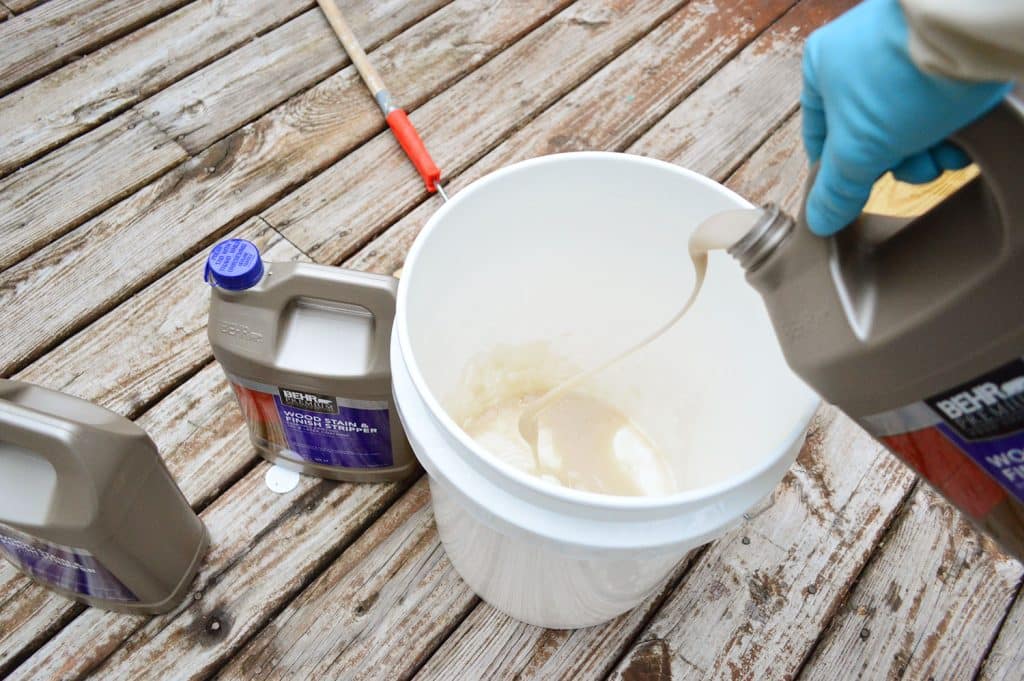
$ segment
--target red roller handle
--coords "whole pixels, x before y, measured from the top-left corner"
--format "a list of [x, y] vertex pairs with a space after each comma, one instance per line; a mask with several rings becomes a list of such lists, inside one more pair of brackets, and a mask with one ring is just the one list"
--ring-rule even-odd
[[437, 183], [440, 179], [441, 172], [431, 157], [418, 133], [403, 109], [395, 109], [386, 116], [386, 121], [403, 149], [423, 179], [427, 190], [432, 193], [437, 191]]

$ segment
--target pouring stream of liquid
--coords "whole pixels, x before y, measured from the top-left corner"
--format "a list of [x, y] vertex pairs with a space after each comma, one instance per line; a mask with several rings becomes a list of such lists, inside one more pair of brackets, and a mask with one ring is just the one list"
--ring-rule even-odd
[[687, 313], [694, 303], [704, 282], [710, 250], [727, 249], [741, 239], [756, 223], [763, 212], [759, 209], [741, 209], [720, 212], [703, 221], [691, 236], [688, 246], [689, 254], [695, 270], [695, 282], [689, 296], [677, 313], [663, 325], [647, 337], [595, 367], [571, 377], [527, 405], [520, 418], [518, 426], [521, 434], [533, 450], [538, 470], [544, 471], [543, 462], [538, 454], [539, 416], [541, 412], [590, 378], [648, 345], [668, 331]]

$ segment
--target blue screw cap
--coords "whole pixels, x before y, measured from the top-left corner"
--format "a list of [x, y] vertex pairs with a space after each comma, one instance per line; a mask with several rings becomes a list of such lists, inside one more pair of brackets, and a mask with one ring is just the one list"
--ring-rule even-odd
[[217, 244], [210, 253], [206, 263], [204, 278], [208, 283], [227, 290], [244, 290], [256, 285], [263, 276], [264, 269], [259, 250], [252, 242], [242, 239], [230, 239]]

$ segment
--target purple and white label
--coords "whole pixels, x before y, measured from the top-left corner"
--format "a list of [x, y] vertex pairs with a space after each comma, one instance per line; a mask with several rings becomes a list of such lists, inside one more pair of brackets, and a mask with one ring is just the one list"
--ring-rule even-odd
[[1024, 503], [1024, 359], [1017, 358], [975, 378], [919, 402], [862, 419], [863, 425], [961, 508], [975, 517], [983, 517], [1009, 494]]
[[229, 380], [237, 397], [255, 443], [281, 454], [318, 464], [348, 468], [380, 468], [393, 466], [388, 401], [351, 400], [292, 388], [264, 385], [229, 376]]
[[0, 553], [42, 583], [82, 595], [112, 601], [137, 602], [138, 598], [88, 551], [51, 542], [19, 532], [9, 527], [0, 525]]

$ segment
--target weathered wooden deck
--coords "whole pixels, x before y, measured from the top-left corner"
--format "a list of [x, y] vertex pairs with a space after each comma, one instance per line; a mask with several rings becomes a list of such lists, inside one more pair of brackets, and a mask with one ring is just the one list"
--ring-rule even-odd
[[[174, 613], [156, 618], [107, 614], [47, 593], [0, 560], [0, 674], [18, 678], [374, 678], [871, 679], [1020, 679], [1024, 673], [1024, 602], [1018, 597], [1022, 568], [982, 539], [955, 512], [842, 416], [827, 407], [818, 414], [805, 450], [777, 490], [739, 529], [692, 554], [642, 607], [603, 627], [571, 632], [544, 631], [511, 621], [477, 599], [452, 570], [437, 540], [425, 484], [347, 485], [305, 478], [290, 495], [272, 494], [205, 336], [208, 292], [199, 278], [208, 246], [227, 235], [253, 239], [270, 259], [305, 259], [391, 273], [439, 200], [427, 197], [313, 0], [0, 0], [0, 373], [88, 398], [135, 419], [150, 432], [214, 540], [189, 600]], [[717, 178], [754, 201], [773, 199], [794, 209], [805, 174], [797, 108], [802, 41], [813, 28], [841, 12], [848, 0], [346, 0], [341, 4], [396, 96], [409, 110], [454, 191], [497, 166], [544, 153], [582, 149], [623, 150], [665, 159]]]

